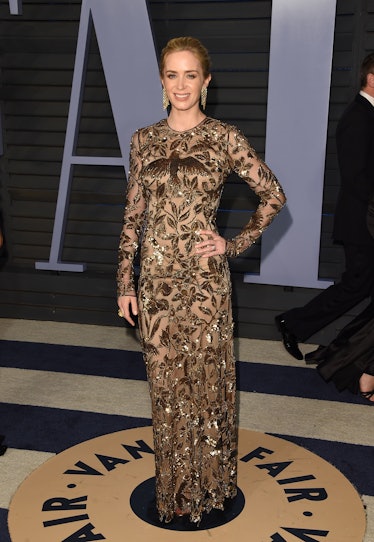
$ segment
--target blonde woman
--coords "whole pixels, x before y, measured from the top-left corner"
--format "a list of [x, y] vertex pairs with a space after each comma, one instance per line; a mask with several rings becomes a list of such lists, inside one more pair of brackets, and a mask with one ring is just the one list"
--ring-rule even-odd
[[[204, 46], [196, 38], [180, 37], [171, 40], [162, 51], [160, 69], [164, 107], [170, 106], [169, 117], [139, 130], [132, 136], [126, 206], [119, 250], [118, 295], [119, 314], [134, 326], [134, 315], [139, 315], [139, 325], [151, 396], [156, 470], [156, 502], [160, 520], [170, 521], [177, 515], [187, 515], [192, 522], [199, 522], [204, 512], [224, 508], [225, 501], [236, 496], [237, 438], [235, 403], [235, 361], [233, 355], [233, 329], [231, 305], [231, 286], [227, 258], [236, 256], [253, 244], [285, 203], [285, 196], [279, 183], [237, 128], [206, 116], [204, 110], [208, 87], [211, 79], [209, 56]], [[225, 180], [234, 170], [260, 198], [259, 206], [241, 232], [234, 239], [226, 240], [217, 232], [216, 215]], [[141, 242], [139, 284], [135, 289], [133, 263], [135, 254]]]

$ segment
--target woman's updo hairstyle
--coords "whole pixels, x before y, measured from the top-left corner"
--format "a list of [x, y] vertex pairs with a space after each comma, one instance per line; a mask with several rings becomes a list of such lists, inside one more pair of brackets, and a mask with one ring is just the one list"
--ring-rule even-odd
[[159, 70], [162, 77], [165, 66], [165, 59], [167, 55], [176, 52], [185, 51], [189, 51], [195, 55], [199, 60], [202, 67], [204, 78], [208, 77], [211, 72], [211, 61], [207, 50], [197, 38], [189, 37], [177, 37], [168, 41], [168, 42], [161, 52], [160, 65]]

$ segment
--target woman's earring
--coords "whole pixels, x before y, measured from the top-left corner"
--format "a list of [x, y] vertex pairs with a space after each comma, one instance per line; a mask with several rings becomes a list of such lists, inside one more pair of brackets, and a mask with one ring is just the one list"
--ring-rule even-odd
[[207, 97], [207, 87], [202, 87], [201, 92], [201, 105], [203, 110], [205, 110]]
[[163, 86], [162, 91], [162, 95], [163, 109], [166, 110], [170, 104], [165, 88]]

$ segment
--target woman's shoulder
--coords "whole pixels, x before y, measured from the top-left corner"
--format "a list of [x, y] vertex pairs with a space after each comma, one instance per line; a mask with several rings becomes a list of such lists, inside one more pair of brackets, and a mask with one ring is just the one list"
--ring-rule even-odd
[[235, 138], [240, 137], [244, 137], [244, 136], [240, 129], [236, 125], [229, 123], [225, 122], [221, 120], [210, 117], [208, 117], [204, 127], [208, 130], [218, 132], [222, 137], [232, 138], [231, 137]]
[[161, 119], [155, 123], [139, 128], [134, 132], [133, 137], [142, 137], [156, 133], [157, 133], [162, 130], [166, 127], [166, 119]]
[[224, 132], [238, 131], [238, 128], [234, 125], [212, 117], [207, 117], [206, 120], [205, 126], [208, 127], [214, 128], [220, 130]]

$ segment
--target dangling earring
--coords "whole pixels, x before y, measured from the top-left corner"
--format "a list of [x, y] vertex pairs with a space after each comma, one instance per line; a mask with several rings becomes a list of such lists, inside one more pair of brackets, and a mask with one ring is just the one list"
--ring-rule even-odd
[[162, 95], [163, 109], [166, 110], [170, 104], [165, 88], [163, 86], [162, 91]]
[[203, 110], [205, 110], [207, 97], [207, 87], [202, 87], [201, 92], [201, 105]]

